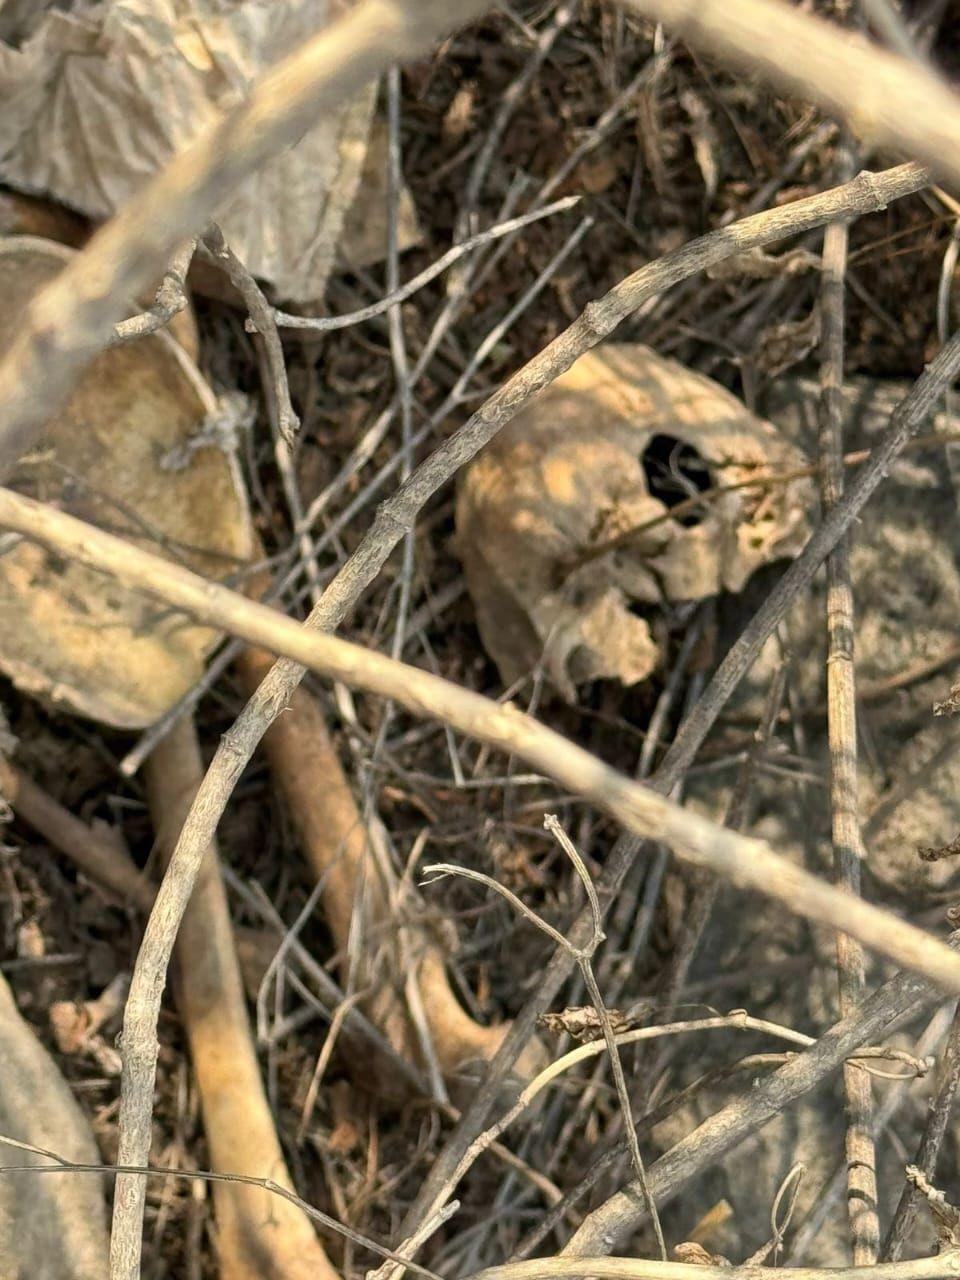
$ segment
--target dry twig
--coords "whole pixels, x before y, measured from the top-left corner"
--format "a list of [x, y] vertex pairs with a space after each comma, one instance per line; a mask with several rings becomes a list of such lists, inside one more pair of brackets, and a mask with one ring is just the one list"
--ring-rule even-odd
[[[468, 1280], [579, 1280], [592, 1275], [600, 1280], [717, 1280], [719, 1275], [725, 1280], [783, 1280], [783, 1268], [747, 1265], [718, 1268], [713, 1266], [687, 1263], [654, 1261], [633, 1258], [589, 1257], [573, 1259], [563, 1256], [515, 1262], [488, 1268], [471, 1276]], [[935, 1256], [905, 1263], [893, 1263], [880, 1265], [871, 1270], [871, 1280], [948, 1280], [955, 1275], [960, 1261], [960, 1251], [947, 1250]], [[790, 1268], [790, 1280], [839, 1280], [854, 1276], [854, 1270], [843, 1268], [800, 1268]]]
[[[807, 587], [824, 559], [861, 510], [903, 448], [931, 412], [943, 387], [951, 382], [960, 370], [960, 337], [955, 337], [931, 364], [893, 414], [886, 436], [840, 501], [818, 527], [800, 556], [795, 560], [727, 654], [701, 696], [685, 718], [651, 783], [664, 794], [669, 792], [686, 771], [734, 689], [755, 660], [763, 644], [783, 618], [791, 602]], [[560, 948], [549, 962], [539, 986], [515, 1018], [512, 1028], [490, 1069], [485, 1086], [465, 1111], [463, 1119], [433, 1167], [408, 1218], [416, 1217], [451, 1175], [464, 1151], [482, 1130], [502, 1079], [534, 1028], [538, 1015], [547, 1009], [571, 971], [571, 958]], [[616, 894], [642, 845], [637, 838], [626, 833], [617, 843], [596, 886], [605, 909]], [[571, 930], [570, 939], [579, 945], [592, 928], [589, 912], [584, 911]], [[849, 921], [839, 927], [850, 933]], [[858, 907], [850, 900], [851, 914]]]
[[[527, 761], [531, 766], [609, 812], [631, 832], [660, 841], [693, 864], [708, 867], [742, 887], [755, 889], [784, 903], [792, 911], [846, 931], [907, 968], [917, 969], [949, 991], [960, 990], [960, 958], [931, 936], [888, 913], [829, 886], [775, 854], [764, 842], [739, 836], [683, 808], [646, 786], [634, 783], [586, 751], [507, 704], [503, 706], [431, 674], [329, 635], [311, 633], [297, 623], [220, 585], [63, 513], [8, 490], [0, 490], [0, 526], [15, 530], [64, 555], [110, 575], [201, 620], [354, 686], [395, 701], [417, 715], [426, 715]], [[191, 861], [191, 844], [182, 833], [177, 852], [184, 864], [162, 884], [137, 965], [128, 1010], [153, 990], [158, 1007], [165, 973], [154, 968], [175, 937], [173, 904], [187, 901], [199, 861]], [[142, 1042], [145, 1008], [131, 1019], [130, 1031], [139, 1025], [140, 1035], [124, 1033], [127, 1054], [149, 1052]], [[960, 365], [960, 339], [955, 358]], [[197, 798], [202, 809], [203, 787]]]
[[[831, 807], [834, 865], [838, 882], [852, 894], [860, 894], [862, 843], [859, 817], [854, 639], [854, 602], [850, 562], [850, 533], [846, 534], [827, 558], [827, 599], [826, 603], [828, 734], [831, 769]], [[824, 513], [828, 513], [843, 496], [843, 412], [845, 279], [848, 239], [847, 223], [834, 222], [825, 231], [822, 262], [821, 303], [821, 393], [820, 416], [821, 500]], [[854, 1265], [867, 1267], [876, 1263], [880, 1244], [877, 1205], [876, 1154], [872, 1136], [872, 1083], [867, 1073], [856, 1064], [848, 1063], [842, 1068], [847, 1122], [845, 1141], [848, 1175], [847, 1203]], [[865, 958], [862, 946], [848, 935], [840, 932], [836, 939], [840, 1010], [842, 1017], [856, 1010], [865, 988]], [[843, 146], [844, 168], [852, 168], [851, 146], [848, 141]]]
[[[833, 1026], [811, 1048], [709, 1118], [650, 1167], [648, 1174], [651, 1190], [661, 1206], [687, 1186], [691, 1179], [836, 1070], [863, 1045], [878, 1038], [900, 1018], [937, 998], [935, 988], [910, 974], [899, 974], [863, 1001], [856, 1011]], [[578, 1257], [591, 1256], [611, 1251], [642, 1222], [645, 1212], [639, 1189], [632, 1185], [616, 1193], [590, 1213], [564, 1249], [563, 1254]]]
[[[922, 1174], [929, 1178], [934, 1176], [940, 1151], [951, 1115], [960, 1079], [960, 1005], [955, 1011], [942, 1057], [937, 1090], [930, 1106], [928, 1118], [915, 1163]], [[907, 1180], [884, 1243], [883, 1256], [885, 1260], [896, 1262], [911, 1231], [920, 1199], [916, 1182]]]

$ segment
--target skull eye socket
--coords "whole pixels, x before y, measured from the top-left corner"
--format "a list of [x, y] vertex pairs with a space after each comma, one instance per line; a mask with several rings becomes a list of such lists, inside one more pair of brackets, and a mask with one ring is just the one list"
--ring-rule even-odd
[[640, 458], [645, 474], [650, 494], [671, 510], [683, 503], [685, 508], [674, 518], [685, 527], [693, 527], [702, 522], [706, 514], [706, 508], [699, 504], [687, 506], [688, 502], [711, 487], [711, 478], [708, 465], [696, 449], [682, 441], [667, 435], [655, 435], [650, 440]]

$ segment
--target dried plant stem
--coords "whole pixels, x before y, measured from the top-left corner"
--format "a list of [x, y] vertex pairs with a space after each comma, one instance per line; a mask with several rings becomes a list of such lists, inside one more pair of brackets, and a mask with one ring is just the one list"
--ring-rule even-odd
[[[188, 1035], [212, 1166], [216, 1172], [262, 1177], [293, 1189], [266, 1096], [253, 1043], [226, 895], [215, 844], [207, 849], [178, 932], [175, 952], [177, 999]], [[226, 1280], [336, 1280], [336, 1275], [307, 1216], [295, 1205], [281, 1199], [270, 1204], [261, 1188], [232, 1181], [214, 1183], [220, 1275]], [[204, 772], [193, 720], [182, 719], [154, 751], [146, 765], [146, 782], [162, 860], [168, 864], [185, 817]], [[132, 1185], [145, 1195], [145, 1179], [118, 1173], [117, 1194]]]
[[383, 1246], [373, 1239], [317, 1209], [288, 1188], [271, 1179], [212, 1171], [156, 1166], [124, 1166], [80, 1163], [68, 1160], [56, 1151], [17, 1140], [5, 1134], [0, 1134], [0, 1147], [9, 1147], [45, 1157], [52, 1161], [51, 1165], [2, 1166], [2, 1174], [29, 1172], [37, 1176], [52, 1175], [86, 1174], [101, 1177], [105, 1174], [136, 1176], [140, 1178], [174, 1179], [189, 1182], [201, 1181], [237, 1183], [252, 1187], [297, 1207], [308, 1217], [330, 1231], [386, 1260], [402, 1264], [426, 1280], [443, 1280], [437, 1274]]
[[[487, 8], [486, 0], [365, 0], [263, 75], [232, 111], [204, 130], [135, 196], [29, 306], [20, 332], [0, 364], [0, 476], [26, 452], [63, 400], [83, 366], [113, 339], [115, 323], [123, 319], [129, 300], [148, 290], [190, 233], [200, 232], [227, 196], [255, 168], [297, 138], [326, 110], [338, 106], [394, 62], [421, 54], [437, 36]], [[119, 1261], [113, 1261], [114, 1280], [122, 1274]], [[132, 1278], [132, 1258], [123, 1264]]]
[[[193, 617], [360, 689], [394, 700], [414, 714], [429, 717], [520, 758], [571, 791], [602, 808], [635, 835], [660, 841], [692, 864], [712, 869], [740, 886], [755, 889], [784, 903], [791, 911], [848, 932], [905, 967], [922, 972], [949, 992], [960, 991], [960, 958], [938, 940], [892, 915], [826, 884], [774, 853], [764, 842], [739, 836], [685, 809], [649, 787], [633, 781], [510, 704], [502, 705], [429, 673], [329, 635], [313, 633], [271, 609], [66, 514], [8, 490], [0, 489], [0, 525], [178, 608]], [[144, 1035], [148, 1007], [157, 1012], [165, 974], [157, 966], [170, 947], [200, 861], [188, 823], [178, 845], [177, 875], [164, 877], [138, 960], [128, 1011], [142, 999], [149, 1001], [130, 1017]], [[125, 1031], [126, 1053], [147, 1053], [149, 1047]], [[203, 812], [204, 789], [202, 785], [192, 813]], [[147, 1039], [155, 1045], [153, 1025]]]
[[[877, 1039], [906, 1014], [937, 999], [940, 992], [920, 978], [902, 972], [864, 1000], [856, 1011], [829, 1029], [815, 1045], [712, 1116], [660, 1158], [647, 1170], [651, 1190], [661, 1207], [684, 1188], [690, 1180], [843, 1065], [862, 1046]], [[585, 1257], [612, 1252], [643, 1221], [645, 1210], [638, 1188], [632, 1185], [616, 1193], [589, 1214], [563, 1250], [564, 1256]]]
[[191, 239], [177, 250], [166, 268], [156, 293], [154, 303], [148, 310], [119, 322], [115, 325], [109, 345], [117, 345], [136, 340], [164, 328], [190, 305], [186, 290], [186, 280], [197, 242]]
[[[924, 1175], [933, 1179], [939, 1154], [951, 1115], [960, 1079], [960, 1004], [954, 1013], [941, 1061], [938, 1087], [930, 1108], [928, 1118], [915, 1163]], [[915, 1184], [908, 1181], [905, 1185], [884, 1245], [883, 1256], [885, 1260], [896, 1262], [911, 1231], [921, 1195]]]
[[576, 207], [582, 200], [581, 195], [569, 195], [546, 206], [535, 208], [523, 214], [500, 222], [469, 238], [454, 245], [429, 266], [408, 281], [387, 293], [376, 302], [353, 312], [328, 316], [301, 316], [275, 309], [274, 315], [277, 326], [282, 329], [318, 332], [329, 332], [351, 327], [384, 314], [392, 307], [405, 301], [458, 261], [478, 248], [508, 236], [535, 222]]
[[[831, 771], [831, 805], [834, 864], [838, 882], [852, 894], [860, 895], [862, 844], [859, 815], [854, 647], [854, 605], [848, 533], [841, 538], [827, 559], [827, 713]], [[844, 303], [848, 234], [846, 222], [834, 222], [825, 231], [822, 265], [821, 304], [821, 394], [820, 417], [821, 499], [825, 515], [843, 498], [843, 451]], [[842, 1069], [846, 1115], [847, 1204], [854, 1266], [872, 1266], [877, 1262], [880, 1240], [877, 1200], [876, 1155], [872, 1134], [873, 1102], [871, 1077], [858, 1064], [847, 1062]], [[847, 934], [838, 933], [836, 943], [841, 1017], [853, 1012], [862, 999], [865, 987], [865, 959], [862, 945]]]
[[[908, 165], [860, 178], [838, 189], [750, 217], [706, 236], [640, 269], [587, 309], [582, 317], [507, 382], [448, 442], [429, 456], [378, 513], [375, 522], [310, 615], [306, 626], [319, 631], [335, 630], [379, 573], [390, 553], [412, 525], [424, 503], [526, 403], [642, 303], [709, 266], [750, 249], [840, 218], [869, 212], [923, 187], [927, 176], [920, 167]], [[242, 771], [269, 725], [280, 715], [305, 672], [302, 665], [284, 659], [274, 666], [218, 750], [183, 836], [184, 857], [195, 861], [194, 846], [202, 846], [211, 836]], [[561, 952], [550, 965], [542, 983], [507, 1036], [482, 1089], [477, 1094], [421, 1189], [424, 1203], [447, 1181], [467, 1146], [483, 1128], [488, 1111], [500, 1095], [500, 1086], [533, 1034], [537, 1015], [546, 1009], [569, 972], [571, 959]], [[601, 892], [605, 907], [636, 854], [635, 842], [622, 843]], [[419, 1215], [420, 1196], [409, 1218]], [[404, 1234], [413, 1232], [408, 1218]]]
[[593, 919], [593, 935], [587, 947], [581, 951], [571, 948], [580, 970], [584, 985], [600, 1023], [618, 1098], [630, 1159], [651, 1221], [660, 1258], [666, 1261], [667, 1251], [656, 1202], [650, 1190], [634, 1123], [631, 1102], [617, 1039], [595, 975], [593, 957], [604, 938], [602, 914], [592, 878], [583, 859], [555, 815], [547, 815], [544, 825], [553, 835], [567, 855], [584, 886]]
[[[110, 223], [36, 301], [21, 335], [0, 368], [0, 466], [18, 457], [69, 387], [72, 376], [108, 338], [126, 296], [142, 289], [171, 253], [187, 224], [203, 220], [222, 193], [320, 103], [354, 85], [413, 44], [397, 6], [367, 3], [293, 57], [265, 80], [240, 112], [178, 159], [122, 216]], [[712, 233], [638, 271], [597, 302], [488, 401], [463, 428], [422, 464], [380, 512], [367, 536], [311, 614], [310, 625], [321, 631], [335, 628], [374, 578], [425, 502], [531, 398], [645, 300], [717, 261], [838, 218], [873, 210], [924, 186], [928, 175], [920, 168], [909, 164], [878, 175], [863, 175], [845, 187], [749, 218]], [[179, 883], [166, 882], [141, 950], [141, 981], [128, 1006], [131, 1033], [127, 1042], [126, 1089], [129, 1100], [121, 1109], [121, 1162], [142, 1165], [148, 1152], [155, 1053], [155, 1023], [173, 938], [200, 862], [228, 798], [266, 728], [278, 716], [304, 673], [300, 662], [287, 660], [276, 665], [219, 749], [185, 825], [175, 858]], [[135, 1280], [139, 1265], [139, 1219], [135, 1243], [129, 1230], [113, 1252], [111, 1280]], [[478, 7], [464, 3], [453, 6], [436, 1], [420, 9], [422, 21], [452, 22]], [[527, 1018], [498, 1059], [500, 1080], [532, 1033], [532, 1018]], [[143, 251], [144, 228], [154, 228], [156, 218], [165, 219], [152, 253]], [[252, 140], [243, 133], [252, 113], [263, 127]], [[549, 973], [541, 995], [546, 999], [564, 964]], [[119, 1194], [114, 1205], [118, 1223], [128, 1212]], [[497, 1095], [496, 1081], [482, 1098], [487, 1107]], [[404, 40], [396, 40], [390, 23], [401, 22]], [[378, 26], [370, 11], [381, 17], [386, 9], [391, 19]], [[295, 103], [278, 124], [278, 104], [288, 107]], [[476, 1124], [476, 1111], [465, 1118], [464, 1129]], [[634, 855], [628, 848], [623, 869]], [[428, 39], [422, 24], [416, 34]]]
[[[469, 1280], [577, 1280], [591, 1276], [604, 1280], [717, 1280], [718, 1274], [725, 1280], [782, 1280], [784, 1272], [780, 1267], [738, 1266], [719, 1268], [706, 1265], [657, 1261], [636, 1258], [588, 1257], [573, 1259], [563, 1256], [514, 1262], [488, 1268], [474, 1274]], [[936, 1256], [909, 1262], [883, 1264], [871, 1270], [871, 1280], [948, 1280], [956, 1275], [960, 1260], [960, 1251], [949, 1250]], [[849, 1268], [800, 1268], [790, 1268], [790, 1280], [851, 1280], [853, 1273]]]
[[[933, 939], [884, 912], [849, 897], [783, 861], [762, 844], [720, 829], [642, 786], [632, 783], [577, 747], [509, 707], [501, 707], [431, 675], [328, 636], [313, 635], [275, 612], [59, 512], [7, 491], [0, 491], [0, 524], [36, 538], [57, 551], [106, 572], [211, 622], [358, 686], [395, 700], [416, 713], [431, 715], [485, 741], [512, 752], [609, 811], [631, 831], [658, 839], [695, 863], [709, 866], [737, 882], [779, 897], [794, 911], [802, 911], [859, 937], [906, 964], [920, 967], [953, 990], [958, 989], [958, 958]], [[175, 874], [166, 875], [139, 955], [124, 1028], [124, 1100], [129, 1124], [146, 1125], [147, 1136], [156, 1057], [156, 1021], [170, 950], [197, 871], [196, 863], [176, 864], [176, 858], [191, 859], [194, 847], [187, 823], [174, 857]]]
[[13, 810], [58, 849], [68, 854], [77, 867], [94, 881], [114, 894], [124, 903], [129, 903], [148, 913], [154, 901], [154, 891], [148, 880], [127, 857], [51, 797], [22, 771], [5, 759], [0, 758], [0, 794]]
[[663, 22], [670, 32], [723, 61], [761, 75], [764, 79], [844, 119], [870, 147], [884, 145], [924, 163], [939, 175], [960, 183], [960, 98], [930, 68], [887, 52], [867, 40], [779, 0], [621, 0], [625, 8]]

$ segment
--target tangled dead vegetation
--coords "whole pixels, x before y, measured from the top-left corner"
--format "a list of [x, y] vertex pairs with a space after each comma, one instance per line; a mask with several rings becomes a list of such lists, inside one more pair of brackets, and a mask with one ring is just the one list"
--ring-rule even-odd
[[792, 1268], [809, 1280], [872, 1265], [878, 1280], [939, 1280], [957, 1273], [955, 1089], [960, 1078], [955, 675], [960, 656], [956, 383], [958, 28], [948, 5], [823, 1], [547, 0], [487, 12], [477, 2], [198, 3], [20, 6], [0, 10], [0, 273], [5, 301], [0, 346], [0, 668], [5, 672], [0, 877], [0, 1274], [198, 1278], [603, 1276], [658, 1280]]

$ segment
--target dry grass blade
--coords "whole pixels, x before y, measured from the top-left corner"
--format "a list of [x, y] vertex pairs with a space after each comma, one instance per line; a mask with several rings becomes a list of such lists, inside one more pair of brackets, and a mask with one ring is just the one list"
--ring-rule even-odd
[[[861, 892], [860, 860], [864, 855], [859, 816], [854, 638], [855, 614], [849, 534], [841, 539], [827, 560], [827, 673], [828, 733], [831, 767], [831, 800], [834, 865], [838, 882], [854, 895]], [[821, 499], [824, 512], [829, 512], [843, 496], [843, 402], [845, 315], [845, 280], [849, 231], [845, 223], [832, 223], [825, 232], [823, 248], [820, 431]], [[847, 1203], [854, 1265], [874, 1266], [879, 1255], [880, 1231], [877, 1209], [876, 1153], [871, 1131], [873, 1110], [872, 1083], [866, 1072], [856, 1064], [845, 1064], [843, 1071], [847, 1122], [845, 1139], [848, 1173]], [[865, 958], [861, 945], [843, 933], [836, 940], [841, 1015], [852, 1013], [863, 996], [865, 988]], [[847, 143], [842, 154], [844, 167], [852, 170], [853, 160]]]
[[[715, 1280], [719, 1274], [728, 1280], [781, 1280], [784, 1270], [776, 1267], [738, 1266], [719, 1268], [698, 1264], [661, 1262], [632, 1258], [596, 1257], [576, 1259], [558, 1257], [523, 1261], [488, 1268], [471, 1276], [468, 1280], [576, 1280], [591, 1275], [601, 1280]], [[947, 1280], [955, 1275], [960, 1261], [960, 1253], [948, 1250], [936, 1256], [903, 1263], [883, 1264], [871, 1269], [872, 1280]], [[855, 1274], [850, 1268], [800, 1268], [789, 1270], [792, 1280], [837, 1280]]]

